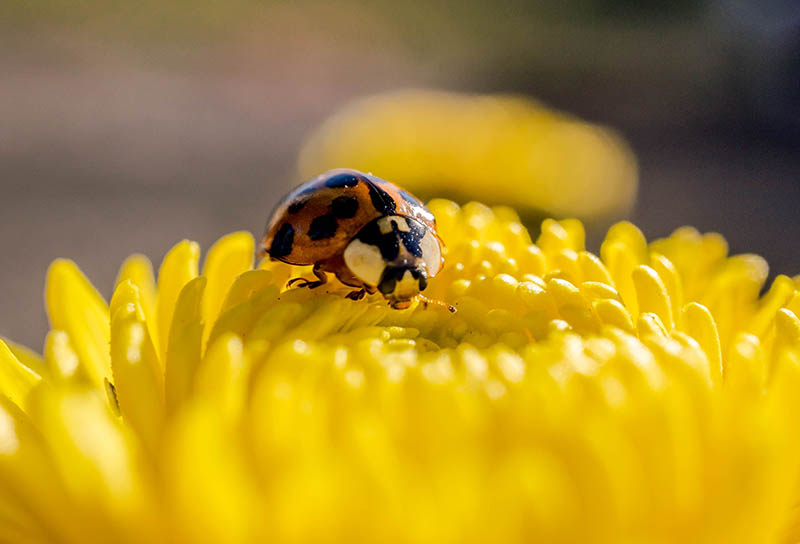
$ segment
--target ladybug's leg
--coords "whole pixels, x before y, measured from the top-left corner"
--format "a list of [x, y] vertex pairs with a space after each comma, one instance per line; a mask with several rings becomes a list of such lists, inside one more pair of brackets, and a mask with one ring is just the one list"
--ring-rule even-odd
[[390, 304], [390, 305], [393, 309], [404, 310], [410, 307], [411, 305], [411, 301], [409, 300], [403, 300], [401, 301], [396, 301], [388, 303]]
[[320, 269], [319, 265], [317, 263], [313, 269], [313, 273], [318, 279], [318, 281], [311, 281], [304, 278], [292, 278], [287, 283], [287, 287], [290, 287], [296, 284], [298, 288], [305, 288], [314, 289], [327, 283], [328, 279], [326, 273]]
[[377, 287], [367, 285], [363, 285], [361, 288], [351, 292], [346, 295], [346, 298], [353, 300], [360, 300], [364, 298], [367, 293], [371, 295], [377, 292]]
[[346, 298], [356, 301], [363, 299], [366, 293], [366, 289], [363, 288], [358, 290], [352, 291], [346, 295]]
[[315, 264], [313, 271], [314, 275], [318, 278], [318, 281], [310, 282], [309, 281], [308, 288], [313, 289], [325, 284], [326, 284], [328, 280], [327, 275], [321, 268], [319, 264]]

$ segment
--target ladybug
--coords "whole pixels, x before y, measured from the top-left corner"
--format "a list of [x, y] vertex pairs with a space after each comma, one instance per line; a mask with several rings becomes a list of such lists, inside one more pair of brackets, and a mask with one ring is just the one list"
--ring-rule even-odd
[[297, 187], [279, 202], [268, 223], [259, 254], [293, 265], [313, 265], [314, 281], [294, 277], [288, 284], [314, 289], [328, 282], [327, 273], [332, 273], [343, 284], [357, 289], [346, 296], [355, 301], [379, 291], [395, 309], [407, 309], [416, 296], [426, 303], [444, 304], [424, 298], [420, 293], [443, 266], [443, 244], [437, 233], [435, 218], [420, 200], [393, 184], [372, 175], [349, 169], [336, 169], [327, 172]]

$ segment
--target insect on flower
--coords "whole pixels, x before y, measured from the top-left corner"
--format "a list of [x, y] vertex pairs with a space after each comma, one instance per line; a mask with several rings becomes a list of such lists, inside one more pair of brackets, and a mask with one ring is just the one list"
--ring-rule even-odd
[[299, 186], [280, 201], [270, 218], [259, 254], [294, 265], [312, 265], [317, 281], [294, 277], [288, 284], [314, 289], [328, 282], [327, 273], [333, 273], [342, 284], [356, 288], [346, 296], [354, 301], [379, 291], [395, 309], [406, 309], [416, 297], [425, 304], [431, 303], [445, 306], [453, 313], [454, 307], [429, 299], [420, 294], [443, 267], [442, 242], [438, 235], [434, 216], [419, 199], [393, 184], [369, 174], [347, 169], [336, 169], [325, 173]]

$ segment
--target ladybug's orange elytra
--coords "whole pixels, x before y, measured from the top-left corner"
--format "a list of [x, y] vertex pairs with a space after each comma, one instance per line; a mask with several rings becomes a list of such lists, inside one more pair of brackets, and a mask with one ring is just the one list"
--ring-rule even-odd
[[428, 279], [434, 277], [443, 267], [442, 243], [437, 233], [435, 218], [420, 200], [393, 184], [372, 175], [348, 169], [336, 169], [325, 173], [297, 187], [281, 200], [270, 218], [261, 247], [261, 255], [295, 265], [314, 265], [315, 282], [296, 278], [290, 282], [313, 288], [326, 283], [328, 273], [333, 273], [341, 283], [359, 289], [348, 296], [355, 299], [379, 291], [396, 308], [405, 308], [427, 285]]

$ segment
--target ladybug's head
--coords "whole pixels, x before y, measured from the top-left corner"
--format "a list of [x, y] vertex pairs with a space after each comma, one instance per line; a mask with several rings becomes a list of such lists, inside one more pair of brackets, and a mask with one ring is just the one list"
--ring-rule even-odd
[[407, 263], [389, 265], [385, 267], [379, 283], [377, 287], [383, 296], [392, 302], [401, 302], [410, 300], [427, 287], [428, 277], [424, 263], [411, 261]]
[[351, 273], [367, 285], [374, 286], [396, 307], [406, 306], [408, 302], [427, 287], [428, 279], [435, 276], [441, 267], [441, 247], [438, 239], [419, 221], [405, 216], [385, 216], [374, 220], [366, 225], [349, 243], [343, 254], [344, 261]]

